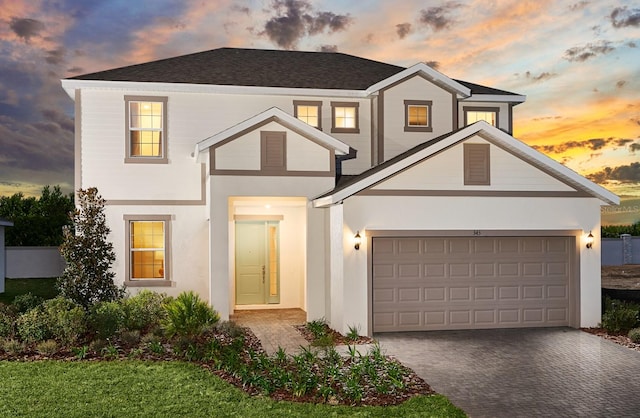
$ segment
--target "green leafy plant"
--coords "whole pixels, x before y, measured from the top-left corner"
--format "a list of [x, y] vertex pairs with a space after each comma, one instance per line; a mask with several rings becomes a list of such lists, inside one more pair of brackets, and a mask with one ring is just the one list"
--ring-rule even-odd
[[20, 339], [26, 343], [30, 343], [42, 341], [51, 338], [50, 326], [49, 326], [42, 304], [24, 313], [17, 318], [16, 325], [17, 333]]
[[72, 348], [72, 352], [76, 357], [79, 360], [83, 360], [87, 356], [89, 351], [89, 347], [85, 345], [84, 346]]
[[601, 324], [604, 329], [612, 333], [626, 333], [630, 330], [638, 325], [640, 306], [634, 303], [612, 299], [606, 296], [605, 301], [605, 311], [603, 315]]
[[135, 345], [140, 342], [140, 331], [136, 329], [134, 330], [129, 330], [121, 331], [119, 335], [120, 340], [123, 344], [131, 346], [131, 345]]
[[68, 344], [76, 342], [86, 331], [86, 315], [84, 309], [72, 301], [61, 297], [48, 300], [43, 303], [44, 316], [44, 320], [49, 327], [50, 334], [56, 339], [63, 343]]
[[0, 338], [7, 337], [13, 337], [15, 333], [15, 324], [17, 317], [16, 311], [10, 306], [0, 303]]
[[24, 351], [25, 347], [24, 343], [21, 342], [15, 339], [9, 339], [4, 341], [2, 345], [2, 349], [8, 354], [14, 356], [16, 356], [20, 354]]
[[325, 318], [314, 320], [307, 323], [306, 326], [309, 331], [313, 335], [314, 339], [319, 339], [327, 334], [327, 324]]
[[358, 341], [359, 337], [359, 327], [354, 325], [350, 325], [349, 328], [348, 332], [346, 335], [347, 339], [353, 342], [354, 342]]
[[90, 309], [89, 314], [89, 327], [92, 333], [100, 339], [106, 339], [115, 335], [123, 326], [125, 314], [122, 305], [116, 301], [105, 301], [94, 304]]
[[628, 336], [631, 340], [632, 342], [636, 343], [640, 343], [640, 328], [634, 328], [629, 331]]
[[24, 313], [34, 308], [39, 305], [43, 302], [43, 298], [32, 294], [33, 293], [29, 292], [28, 293], [16, 296], [13, 301], [12, 304], [15, 310], [19, 313]]
[[52, 356], [58, 352], [59, 348], [58, 343], [54, 340], [48, 340], [40, 342], [36, 346], [36, 352], [42, 355], [47, 356]]
[[102, 348], [101, 353], [104, 359], [116, 359], [119, 355], [119, 351], [117, 347], [114, 344], [107, 340], [107, 344], [106, 346]]
[[62, 295], [87, 309], [94, 304], [101, 301], [112, 301], [120, 299], [124, 296], [124, 289], [117, 287], [114, 282], [115, 273], [111, 271], [111, 266], [115, 259], [113, 244], [107, 240], [110, 230], [107, 225], [104, 210], [105, 201], [98, 193], [97, 188], [90, 188], [85, 190], [81, 189], [77, 191], [77, 201], [78, 207], [72, 214], [72, 227], [64, 227], [64, 240], [60, 248], [62, 254], [66, 261], [66, 267], [57, 284]]
[[166, 316], [166, 311], [163, 305], [166, 295], [150, 291], [145, 289], [136, 295], [126, 298], [122, 300], [122, 305], [124, 316], [124, 327], [130, 330], [146, 331], [158, 326]]
[[201, 333], [206, 327], [215, 326], [219, 320], [219, 316], [217, 312], [205, 302], [201, 300], [199, 296], [192, 291], [181, 293], [174, 299], [165, 304], [167, 316], [164, 322], [164, 328], [168, 336], [178, 335], [181, 336], [195, 336]]

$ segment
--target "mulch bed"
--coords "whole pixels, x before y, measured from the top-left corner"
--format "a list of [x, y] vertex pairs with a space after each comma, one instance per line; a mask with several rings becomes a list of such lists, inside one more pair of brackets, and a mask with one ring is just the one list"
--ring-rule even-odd
[[[54, 355], [44, 355], [37, 352], [34, 344], [27, 346], [20, 355], [10, 355], [0, 348], [0, 360], [23, 361], [54, 360], [67, 361], [113, 361], [130, 359], [152, 361], [185, 361], [171, 350], [172, 345], [166, 342], [163, 344], [167, 351], [162, 354], [155, 354], [146, 349], [140, 350], [134, 355], [130, 354], [141, 346], [137, 344], [126, 344], [114, 341], [114, 345], [118, 350], [117, 355], [109, 356], [88, 349], [85, 356], [80, 360], [75, 351], [63, 346]], [[375, 388], [363, 387], [365, 395], [357, 405], [380, 406], [397, 405], [417, 395], [429, 395], [435, 393], [427, 383], [408, 368], [404, 380], [404, 389], [398, 393], [386, 395], [376, 393]], [[224, 370], [217, 369], [212, 363], [200, 361], [193, 362], [252, 396], [262, 396], [260, 389], [249, 385], [243, 384], [240, 378]], [[284, 390], [280, 390], [271, 394], [270, 399], [297, 402], [322, 403], [326, 401], [313, 394], [298, 397]], [[244, 328], [244, 352], [248, 353], [251, 349], [256, 353], [265, 353], [260, 341], [249, 328]], [[216, 338], [223, 344], [231, 343], [232, 338], [223, 333], [214, 332], [203, 338]], [[345, 403], [331, 397], [326, 403], [336, 405]], [[347, 342], [346, 338], [337, 333], [335, 334], [336, 341]], [[358, 341], [362, 344], [374, 341], [367, 337], [362, 337]]]
[[[375, 339], [365, 336], [359, 336], [355, 341], [350, 339], [336, 331], [332, 329], [327, 325], [325, 323], [324, 327], [326, 335], [330, 335], [336, 345], [370, 344], [375, 342]], [[301, 325], [296, 325], [294, 326], [297, 330], [310, 344], [314, 343], [315, 339], [314, 335], [309, 330], [307, 326], [305, 324]]]
[[615, 343], [640, 352], [640, 344], [633, 342], [627, 335], [623, 334], [611, 334], [602, 328], [581, 328], [582, 330], [591, 334], [596, 335], [602, 338], [606, 339]]

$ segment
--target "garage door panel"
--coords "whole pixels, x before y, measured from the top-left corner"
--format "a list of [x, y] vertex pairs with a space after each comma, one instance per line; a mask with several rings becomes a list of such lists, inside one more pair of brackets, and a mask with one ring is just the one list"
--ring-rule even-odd
[[470, 288], [468, 287], [453, 287], [449, 288], [449, 300], [454, 301], [464, 300], [466, 301], [471, 300], [470, 295]]
[[385, 249], [373, 255], [373, 328], [375, 332], [403, 330], [422, 330], [546, 326], [570, 325], [570, 308], [571, 249], [574, 242], [572, 237], [528, 237], [522, 238], [502, 237], [462, 238], [384, 238], [384, 246], [377, 246], [377, 238], [373, 238], [374, 247]]
[[542, 300], [543, 299], [544, 291], [543, 286], [539, 285], [537, 286], [523, 286], [522, 290], [523, 298], [523, 299], [528, 300], [534, 299], [538, 300]]
[[446, 265], [443, 263], [436, 264], [424, 264], [424, 275], [427, 277], [437, 278], [441, 278], [446, 277]]
[[494, 287], [490, 287], [486, 286], [488, 287], [476, 287], [474, 290], [474, 296], [475, 300], [492, 301], [496, 300], [496, 288]]
[[429, 288], [425, 288], [424, 291], [424, 300], [432, 302], [437, 301], [444, 301], [445, 299], [446, 292], [444, 287], [433, 287]]
[[412, 288], [404, 288], [398, 289], [398, 301], [402, 303], [403, 302], [418, 302], [422, 300], [420, 299], [421, 293], [421, 289], [417, 287]]

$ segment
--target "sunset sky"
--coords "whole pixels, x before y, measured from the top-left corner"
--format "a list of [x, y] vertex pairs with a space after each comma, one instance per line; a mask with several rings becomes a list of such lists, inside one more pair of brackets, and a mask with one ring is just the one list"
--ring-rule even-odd
[[221, 47], [337, 51], [407, 67], [423, 61], [450, 77], [527, 95], [527, 101], [515, 107], [514, 136], [616, 193], [640, 197], [640, 3], [607, 0], [577, 1], [516, 0], [474, 1], [321, 1], [299, 0], [230, 1], [222, 0], [166, 1], [0, 0], [0, 196], [13, 194], [38, 195], [45, 184], [59, 184], [65, 192], [73, 191], [73, 102], [60, 87], [60, 79], [90, 72]]

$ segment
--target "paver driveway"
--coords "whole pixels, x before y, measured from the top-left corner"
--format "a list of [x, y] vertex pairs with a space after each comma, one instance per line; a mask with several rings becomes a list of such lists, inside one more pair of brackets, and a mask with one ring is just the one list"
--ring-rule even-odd
[[640, 353], [579, 330], [567, 328], [458, 331], [389, 333], [375, 335], [384, 350], [418, 373], [439, 393], [443, 394], [472, 417], [536, 417], [640, 417]]

